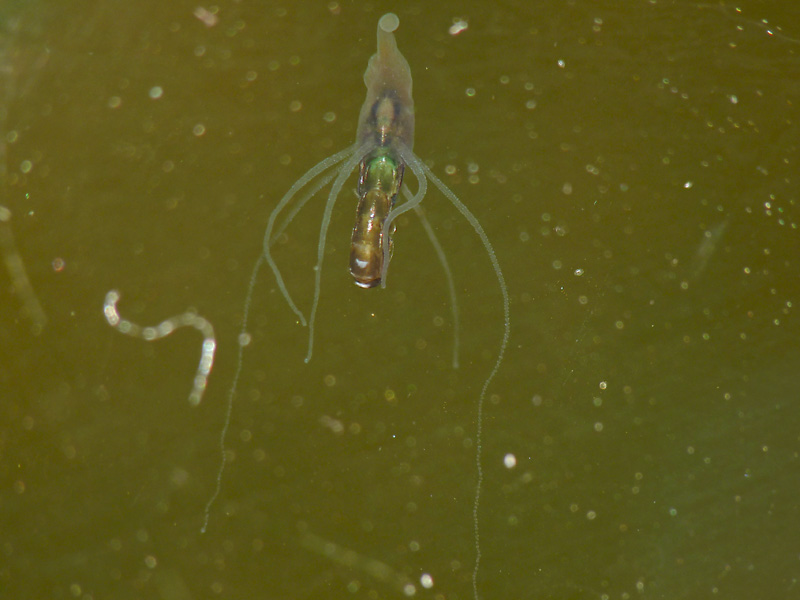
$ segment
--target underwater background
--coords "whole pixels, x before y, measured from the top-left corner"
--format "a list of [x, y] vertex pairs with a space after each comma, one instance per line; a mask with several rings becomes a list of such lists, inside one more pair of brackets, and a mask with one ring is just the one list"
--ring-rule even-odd
[[[261, 269], [251, 306], [248, 344], [226, 441], [227, 463], [206, 533], [199, 532], [220, 464], [220, 436], [236, 362], [245, 295], [270, 212], [296, 179], [318, 161], [353, 143], [378, 17], [391, 10], [401, 18], [396, 40], [415, 77], [416, 152], [474, 213], [493, 244], [511, 295], [511, 337], [503, 363], [488, 389], [482, 423], [483, 470], [478, 585], [482, 599], [784, 599], [800, 593], [800, 325], [800, 184], [800, 7], [791, 3], [650, 1], [214, 2], [12, 0], [0, 6], [0, 117], [3, 164], [0, 203], [12, 216], [0, 223], [4, 266], [0, 277], [0, 598], [119, 599], [157, 598], [372, 599], [415, 597], [455, 600], [473, 597], [476, 402], [503, 338], [502, 299], [490, 261], [475, 231], [432, 185], [422, 204], [453, 269], [461, 318], [459, 370], [451, 368], [454, 332], [447, 285], [433, 248], [414, 214], [398, 219], [387, 289], [359, 290], [346, 270], [356, 202], [354, 175], [336, 205], [328, 235], [313, 359], [305, 365], [307, 334], [285, 302], [269, 269]], [[111, 288], [121, 291], [120, 314], [148, 326], [192, 308], [214, 325], [218, 348], [205, 396], [197, 408], [188, 402], [203, 337], [188, 328], [151, 343], [120, 334], [103, 317], [103, 299]], [[272, 252], [302, 310], [310, 306], [324, 193], [300, 211]], [[46, 322], [14, 272], [20, 258]]]

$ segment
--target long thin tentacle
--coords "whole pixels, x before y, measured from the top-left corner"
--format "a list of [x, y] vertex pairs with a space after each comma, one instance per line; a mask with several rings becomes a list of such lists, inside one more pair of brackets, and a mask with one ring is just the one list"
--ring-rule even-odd
[[291, 297], [280, 272], [270, 252], [270, 246], [272, 238], [272, 232], [277, 216], [292, 199], [294, 195], [318, 175], [328, 169], [333, 167], [353, 155], [357, 147], [355, 144], [321, 161], [309, 170], [293, 184], [270, 214], [263, 240], [263, 249], [264, 257], [275, 275], [278, 286], [291, 309], [298, 317], [303, 325], [306, 325], [306, 320], [304, 315], [296, 306]]
[[[237, 362], [233, 380], [228, 392], [225, 418], [220, 434], [219, 445], [221, 457], [214, 490], [205, 506], [201, 533], [206, 533], [209, 521], [211, 509], [221, 491], [222, 479], [227, 462], [226, 440], [243, 365], [244, 348], [249, 344], [250, 336], [248, 332], [249, 318], [253, 295], [258, 275], [263, 262], [269, 258], [268, 251], [296, 215], [308, 201], [312, 197], [333, 178], [337, 171], [333, 170], [319, 179], [304, 194], [274, 232], [266, 231], [265, 236], [265, 250], [258, 257], [253, 267], [244, 304], [241, 329], [238, 339]], [[290, 190], [282, 200], [283, 206], [279, 205], [272, 213], [277, 214], [299, 190], [321, 173], [337, 164], [352, 151], [352, 147], [324, 160], [310, 170], [295, 184], [298, 188]], [[281, 282], [279, 275], [274, 266], [273, 270]]]
[[334, 169], [330, 169], [327, 173], [317, 179], [315, 183], [308, 189], [298, 201], [296, 201], [287, 215], [275, 229], [272, 234], [272, 237], [269, 243], [271, 248], [275, 244], [277, 240], [288, 227], [294, 218], [311, 198], [313, 197], [338, 174], [338, 170]]
[[[389, 232], [393, 221], [398, 217], [409, 210], [419, 205], [427, 192], [427, 181], [424, 172], [420, 166], [422, 163], [416, 157], [411, 150], [407, 148], [403, 143], [398, 142], [398, 148], [401, 158], [411, 169], [418, 181], [418, 188], [417, 192], [413, 197], [399, 206], [392, 209], [385, 220], [382, 231]], [[386, 288], [386, 280], [390, 258], [390, 254], [389, 235], [384, 235], [382, 243], [383, 249], [383, 260], [381, 276], [381, 287]]]
[[315, 284], [313, 301], [308, 324], [309, 330], [309, 337], [307, 354], [305, 360], [307, 364], [310, 360], [313, 352], [314, 324], [319, 301], [321, 284], [321, 273], [324, 256], [324, 250], [328, 228], [335, 202], [346, 180], [361, 160], [364, 155], [374, 148], [374, 141], [363, 145], [351, 154], [351, 158], [345, 162], [339, 170], [338, 175], [331, 188], [322, 219], [318, 247], [318, 255], [315, 267]]
[[205, 506], [203, 524], [201, 528], [201, 533], [206, 533], [209, 521], [211, 509], [221, 490], [223, 474], [227, 463], [226, 438], [230, 425], [233, 407], [243, 366], [244, 347], [249, 344], [250, 335], [247, 331], [254, 288], [260, 268], [264, 260], [263, 252], [258, 257], [253, 267], [244, 304], [241, 330], [238, 339], [238, 350], [236, 367], [233, 380], [227, 396], [226, 411], [223, 426], [220, 432], [219, 444], [220, 456], [220, 463], [216, 478], [215, 488]]
[[471, 225], [480, 238], [490, 258], [503, 297], [504, 327], [503, 336], [495, 363], [482, 387], [478, 403], [476, 442], [476, 468], [478, 474], [473, 505], [473, 520], [474, 536], [476, 544], [476, 560], [473, 572], [473, 589], [475, 598], [478, 598], [477, 581], [481, 557], [480, 548], [480, 535], [478, 515], [483, 477], [482, 462], [482, 434], [483, 408], [488, 387], [500, 368], [508, 342], [510, 334], [510, 314], [508, 293], [504, 277], [495, 253], [487, 235], [478, 221], [472, 213], [442, 181], [423, 163], [414, 157], [426, 175], [434, 184], [453, 204]]
[[[433, 246], [445, 273], [450, 297], [451, 311], [453, 319], [454, 337], [452, 365], [454, 369], [459, 369], [460, 328], [458, 304], [454, 280], [446, 255], [423, 209], [419, 206], [415, 206], [414, 209], [419, 218], [426, 233]], [[412, 199], [412, 193], [406, 188], [403, 193], [409, 201]]]

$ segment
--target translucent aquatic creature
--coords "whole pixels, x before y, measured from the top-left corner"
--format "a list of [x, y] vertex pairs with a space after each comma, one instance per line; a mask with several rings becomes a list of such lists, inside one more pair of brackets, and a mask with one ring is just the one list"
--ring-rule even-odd
[[192, 311], [187, 311], [181, 314], [169, 318], [155, 326], [141, 326], [121, 317], [116, 306], [120, 298], [119, 291], [111, 290], [106, 295], [104, 305], [104, 314], [109, 324], [120, 332], [130, 336], [148, 341], [154, 341], [165, 337], [183, 327], [193, 327], [202, 333], [204, 337], [202, 347], [201, 356], [189, 398], [189, 402], [196, 406], [201, 402], [213, 364], [216, 347], [216, 341], [213, 327], [209, 321]]
[[[399, 17], [389, 12], [379, 19], [377, 34], [377, 53], [370, 58], [364, 77], [367, 95], [361, 109], [355, 143], [315, 165], [294, 183], [271, 212], [263, 239], [263, 252], [254, 265], [245, 302], [238, 363], [229, 395], [229, 410], [235, 396], [242, 365], [243, 348], [250, 340], [247, 328], [252, 294], [260, 267], [265, 260], [274, 274], [278, 286], [291, 309], [309, 332], [306, 363], [312, 358], [315, 320], [320, 298], [320, 285], [327, 231], [335, 203], [352, 171], [359, 166], [357, 192], [359, 200], [351, 244], [350, 269], [357, 284], [362, 287], [385, 286], [392, 250], [392, 235], [396, 218], [410, 210], [417, 211], [444, 267], [451, 293], [455, 328], [458, 328], [454, 286], [444, 253], [419, 206], [426, 194], [429, 181], [452, 203], [477, 233], [494, 269], [502, 296], [504, 322], [502, 339], [496, 360], [481, 389], [477, 407], [476, 455], [477, 481], [473, 506], [473, 519], [476, 560], [473, 575], [473, 592], [478, 599], [477, 578], [480, 564], [479, 523], [478, 517], [482, 480], [482, 433], [484, 401], [488, 387], [498, 371], [508, 342], [510, 327], [508, 294], [501, 269], [492, 246], [483, 228], [471, 212], [457, 197], [413, 152], [415, 119], [410, 67], [398, 48], [393, 32], [399, 27]], [[323, 213], [319, 237], [313, 298], [308, 320], [295, 303], [271, 254], [270, 247], [306, 202], [333, 180]], [[406, 169], [410, 170], [417, 182], [416, 194], [403, 187]], [[219, 492], [222, 473], [220, 468], [217, 479], [217, 487], [206, 508], [205, 530], [210, 508]], [[278, 216], [294, 201], [294, 206], [277, 227]], [[406, 201], [394, 205], [402, 189]], [[456, 339], [454, 350], [454, 367], [458, 364]], [[221, 440], [224, 467], [224, 440], [227, 422]]]
[[[378, 52], [370, 58], [364, 77], [367, 95], [360, 112], [356, 141], [352, 146], [320, 162], [304, 174], [283, 197], [270, 215], [264, 238], [264, 258], [274, 273], [280, 290], [302, 324], [309, 327], [309, 338], [306, 362], [310, 361], [313, 350], [314, 327], [319, 300], [323, 256], [328, 227], [335, 203], [352, 171], [358, 166], [360, 173], [357, 190], [359, 201], [351, 243], [350, 267], [356, 283], [363, 287], [385, 286], [391, 250], [391, 234], [394, 220], [401, 214], [419, 205], [427, 190], [426, 168], [412, 152], [414, 136], [414, 106], [411, 92], [412, 82], [408, 63], [399, 51], [393, 33], [400, 23], [396, 15], [389, 13], [380, 19], [378, 29]], [[335, 176], [334, 182], [328, 195], [320, 231], [313, 302], [308, 320], [296, 305], [271, 254], [270, 246], [308, 199]], [[407, 164], [419, 183], [416, 195], [395, 209], [394, 204], [402, 185], [404, 169]], [[304, 187], [313, 183], [311, 190], [299, 200], [291, 213], [275, 233], [275, 224], [278, 216]], [[448, 265], [431, 227], [425, 227], [443, 264], [449, 283], [451, 279]], [[453, 284], [450, 287], [455, 325], [458, 319]], [[454, 344], [454, 366], [458, 363], [457, 344]]]

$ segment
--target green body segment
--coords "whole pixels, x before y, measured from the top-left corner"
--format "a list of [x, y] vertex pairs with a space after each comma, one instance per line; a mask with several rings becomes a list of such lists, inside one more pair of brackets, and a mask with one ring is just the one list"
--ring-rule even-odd
[[402, 183], [403, 163], [393, 160], [385, 148], [379, 148], [361, 162], [358, 189], [359, 200], [354, 228], [351, 239], [350, 271], [357, 285], [367, 288], [374, 287], [380, 283], [383, 263], [383, 235], [391, 235], [391, 231], [384, 231], [383, 225], [394, 204]]

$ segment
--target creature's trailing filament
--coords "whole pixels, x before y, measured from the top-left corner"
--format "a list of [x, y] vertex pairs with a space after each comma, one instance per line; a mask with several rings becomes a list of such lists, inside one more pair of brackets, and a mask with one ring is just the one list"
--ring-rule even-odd
[[[273, 241], [273, 229], [278, 215], [297, 193], [317, 176], [347, 159], [352, 157], [356, 149], [355, 145], [323, 160], [308, 171], [294, 183], [277, 205], [270, 215], [263, 239], [263, 256], [275, 275], [280, 290], [292, 310], [298, 317], [304, 327], [307, 323], [304, 315], [295, 305], [286, 287], [277, 265], [271, 255], [270, 248]], [[336, 183], [331, 191], [331, 196], [335, 190], [337, 194], [341, 189], [341, 184], [337, 188]], [[287, 219], [286, 226], [291, 221]], [[352, 171], [353, 165], [348, 172]]]
[[486, 394], [489, 386], [500, 368], [509, 339], [510, 333], [510, 315], [509, 298], [506, 283], [496, 255], [487, 235], [478, 221], [468, 209], [443, 182], [436, 177], [425, 164], [420, 163], [425, 173], [439, 190], [448, 198], [467, 220], [479, 236], [487, 252], [498, 280], [498, 284], [502, 294], [503, 302], [504, 325], [503, 336], [495, 363], [483, 385], [479, 397], [477, 411], [476, 454], [476, 462], [477, 480], [473, 504], [473, 517], [474, 535], [476, 550], [476, 559], [473, 570], [473, 593], [476, 600], [480, 599], [477, 582], [479, 573], [481, 555], [480, 544], [479, 512], [483, 478], [482, 459], [482, 444], [483, 414]]
[[[243, 365], [243, 357], [244, 349], [250, 342], [251, 337], [247, 330], [249, 322], [249, 316], [253, 292], [259, 271], [266, 257], [265, 253], [261, 252], [253, 267], [243, 310], [242, 326], [238, 340], [239, 344], [237, 356], [237, 362], [233, 381], [228, 394], [225, 419], [220, 435], [220, 466], [217, 473], [214, 491], [207, 502], [204, 511], [204, 518], [200, 533], [206, 533], [209, 521], [211, 509], [221, 490], [222, 479], [227, 462], [227, 456], [225, 444], [231, 418], [234, 402]], [[336, 173], [327, 173], [312, 185], [298, 201], [289, 214], [281, 223], [274, 232], [270, 231], [271, 237], [265, 237], [264, 243], [267, 248], [274, 244], [300, 209], [323, 187], [329, 183]]]
[[155, 326], [143, 327], [120, 317], [116, 305], [120, 298], [119, 291], [111, 290], [106, 295], [104, 305], [104, 314], [109, 324], [120, 332], [130, 336], [148, 341], [153, 341], [167, 336], [182, 327], [193, 327], [202, 333], [204, 337], [201, 356], [196, 374], [193, 381], [193, 387], [188, 400], [194, 407], [201, 402], [213, 364], [216, 345], [216, 341], [213, 327], [209, 321], [193, 312], [189, 311], [170, 318]]
[[33, 323], [34, 334], [40, 332], [47, 322], [47, 318], [35, 293], [26, 272], [22, 258], [16, 246], [10, 224], [11, 212], [4, 206], [0, 205], [0, 250], [14, 289], [19, 296], [25, 311]]
[[209, 521], [211, 509], [221, 490], [223, 475], [227, 461], [227, 456], [225, 444], [227, 434], [230, 424], [234, 402], [243, 365], [243, 359], [244, 347], [250, 343], [251, 337], [247, 330], [253, 290], [260, 268], [263, 262], [264, 255], [260, 254], [254, 265], [251, 275], [248, 292], [243, 309], [243, 319], [242, 328], [238, 340], [237, 362], [232, 384], [228, 394], [225, 419], [220, 435], [219, 445], [221, 456], [219, 469], [217, 473], [214, 491], [207, 502], [204, 511], [204, 518], [200, 533], [206, 533]]
[[[450, 298], [451, 313], [453, 318], [453, 327], [454, 335], [452, 365], [454, 369], [459, 369], [459, 348], [460, 342], [459, 338], [460, 326], [459, 312], [454, 279], [447, 260], [446, 255], [435, 233], [422, 208], [417, 205], [414, 210], [418, 216], [423, 227], [431, 242], [443, 268], [447, 282]], [[404, 188], [404, 194], [409, 201], [413, 197], [408, 188]]]

